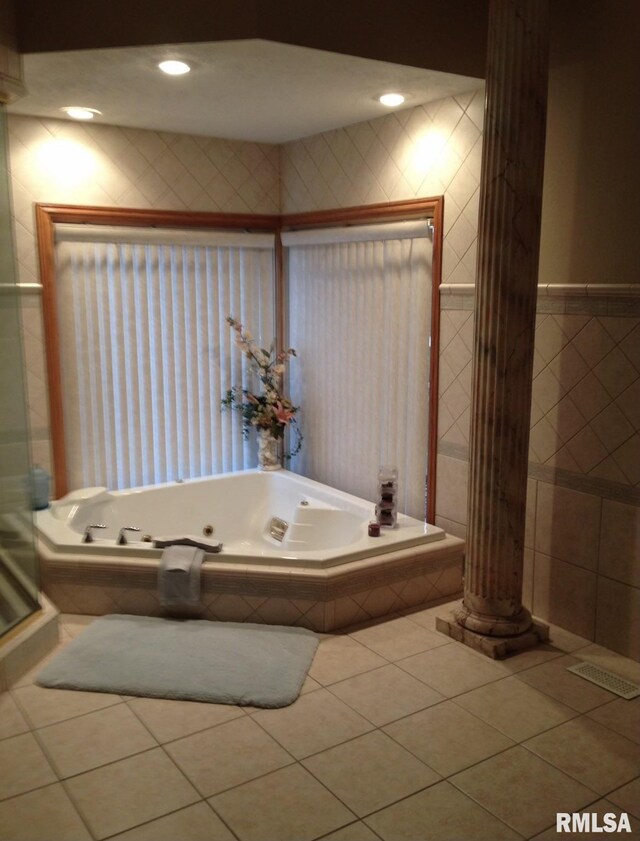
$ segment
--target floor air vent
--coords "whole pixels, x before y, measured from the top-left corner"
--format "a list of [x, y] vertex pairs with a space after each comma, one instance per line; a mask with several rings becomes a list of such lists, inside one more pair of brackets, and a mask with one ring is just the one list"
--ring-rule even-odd
[[640, 695], [640, 686], [624, 679], [613, 673], [587, 662], [581, 662], [581, 663], [568, 667], [568, 671], [572, 672], [607, 690], [616, 694], [625, 699], [631, 699]]

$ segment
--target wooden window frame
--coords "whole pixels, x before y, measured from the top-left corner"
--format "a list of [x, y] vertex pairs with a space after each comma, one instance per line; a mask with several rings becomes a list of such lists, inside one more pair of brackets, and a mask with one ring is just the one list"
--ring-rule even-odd
[[227, 229], [272, 232], [275, 236], [275, 318], [276, 342], [281, 349], [285, 334], [284, 252], [279, 234], [284, 230], [338, 226], [428, 218], [433, 220], [434, 229], [432, 267], [431, 333], [430, 360], [428, 462], [426, 486], [426, 520], [433, 523], [435, 515], [437, 440], [440, 296], [444, 197], [438, 197], [324, 210], [297, 214], [275, 215], [216, 213], [48, 204], [35, 204], [36, 231], [42, 295], [55, 496], [60, 497], [67, 493], [65, 438], [55, 278], [55, 225], [61, 223], [135, 227], [158, 227], [192, 229]]

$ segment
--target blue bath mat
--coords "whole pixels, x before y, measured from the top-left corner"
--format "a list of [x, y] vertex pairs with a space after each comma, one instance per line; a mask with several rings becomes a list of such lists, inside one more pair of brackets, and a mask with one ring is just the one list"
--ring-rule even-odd
[[40, 686], [129, 695], [275, 708], [290, 705], [298, 696], [318, 645], [318, 638], [313, 632], [303, 628], [198, 620], [183, 620], [127, 615], [108, 615], [97, 619], [39, 672], [36, 681]]

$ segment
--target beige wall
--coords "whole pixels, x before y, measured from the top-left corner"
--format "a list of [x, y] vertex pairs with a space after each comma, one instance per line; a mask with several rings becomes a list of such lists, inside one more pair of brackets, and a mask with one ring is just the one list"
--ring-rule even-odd
[[595, 0], [584, 0], [576, 10], [574, 3], [561, 0], [552, 5], [552, 32], [548, 119], [540, 261], [540, 278], [543, 283], [640, 283], [640, 203], [637, 198], [640, 181], [640, 121], [637, 116], [640, 69], [638, 46], [640, 35], [640, 4], [634, 0], [616, 0], [606, 3]]
[[484, 98], [483, 87], [466, 94], [445, 98], [429, 104], [395, 112], [380, 118], [285, 144], [282, 148], [282, 213], [291, 213], [380, 202], [444, 195], [445, 218], [443, 256], [443, 283], [466, 283], [474, 281]]

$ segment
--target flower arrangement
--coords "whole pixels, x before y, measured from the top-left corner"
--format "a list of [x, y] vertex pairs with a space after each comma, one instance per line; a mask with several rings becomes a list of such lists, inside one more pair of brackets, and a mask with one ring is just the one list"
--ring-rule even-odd
[[236, 334], [235, 342], [249, 361], [249, 368], [258, 378], [261, 385], [260, 394], [240, 386], [234, 386], [227, 391], [226, 395], [221, 401], [222, 408], [237, 411], [242, 416], [243, 436], [246, 439], [253, 428], [267, 432], [275, 439], [282, 439], [288, 427], [296, 427], [296, 442], [291, 451], [285, 454], [285, 459], [289, 459], [297, 454], [301, 449], [303, 437], [299, 429], [295, 415], [299, 409], [281, 392], [282, 380], [287, 361], [296, 355], [296, 351], [292, 348], [275, 353], [274, 342], [268, 350], [259, 347], [240, 321], [228, 315], [226, 321]]

